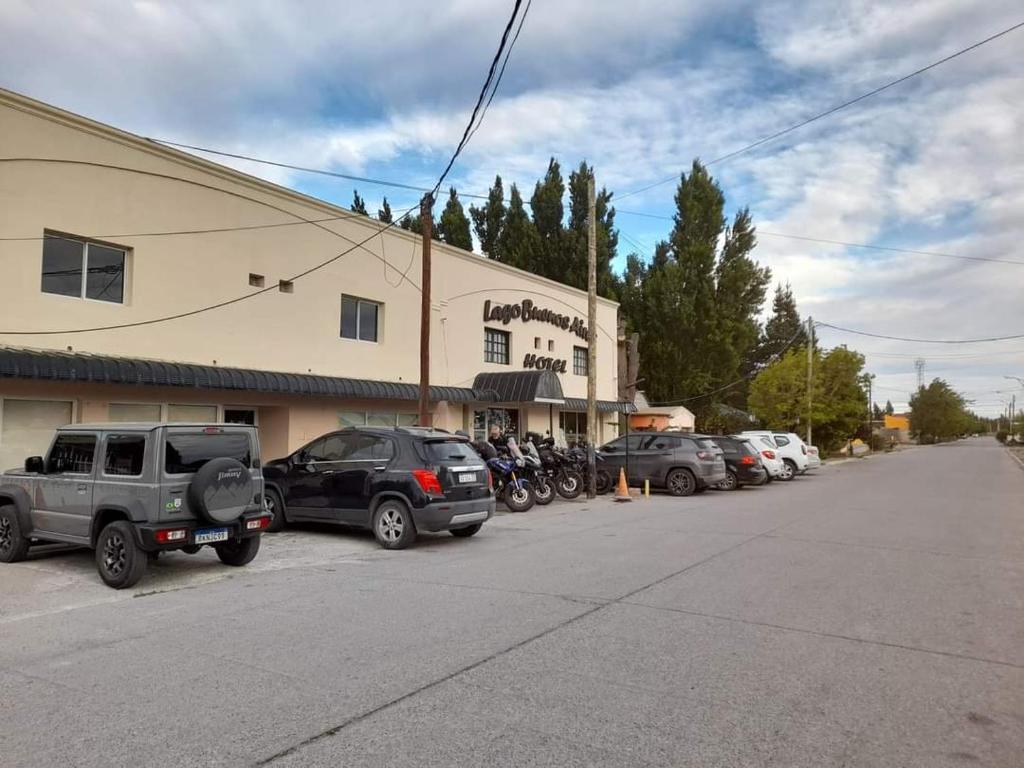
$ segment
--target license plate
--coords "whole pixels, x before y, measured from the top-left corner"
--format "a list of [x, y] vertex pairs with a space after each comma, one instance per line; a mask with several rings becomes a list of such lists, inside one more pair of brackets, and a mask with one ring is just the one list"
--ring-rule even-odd
[[212, 529], [197, 530], [194, 535], [194, 544], [202, 544], [226, 541], [229, 537], [229, 532], [227, 528], [218, 528]]
[[457, 483], [464, 484], [476, 482], [476, 473], [458, 473], [457, 476]]

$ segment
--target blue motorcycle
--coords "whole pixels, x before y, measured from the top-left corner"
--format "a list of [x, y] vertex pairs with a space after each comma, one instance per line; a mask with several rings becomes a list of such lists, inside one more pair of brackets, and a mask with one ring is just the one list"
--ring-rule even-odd
[[528, 481], [517, 475], [517, 471], [521, 469], [518, 461], [510, 457], [495, 457], [487, 460], [487, 465], [492, 474], [496, 498], [502, 499], [511, 512], [526, 512], [537, 502], [534, 490]]

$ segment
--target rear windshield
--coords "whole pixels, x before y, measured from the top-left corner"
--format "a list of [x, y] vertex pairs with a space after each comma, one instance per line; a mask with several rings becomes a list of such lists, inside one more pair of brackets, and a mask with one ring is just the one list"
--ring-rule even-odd
[[718, 447], [712, 439], [708, 438], [696, 438], [695, 441], [699, 448], [707, 450], [712, 450]]
[[468, 442], [459, 440], [449, 441], [431, 441], [422, 443], [421, 450], [424, 457], [428, 462], [467, 461], [480, 461], [480, 457]]
[[245, 433], [225, 433], [215, 434], [193, 433], [168, 434], [166, 442], [165, 470], [167, 474], [183, 474], [196, 472], [207, 462], [216, 458], [234, 458], [247, 467], [251, 466], [251, 456], [249, 435]]

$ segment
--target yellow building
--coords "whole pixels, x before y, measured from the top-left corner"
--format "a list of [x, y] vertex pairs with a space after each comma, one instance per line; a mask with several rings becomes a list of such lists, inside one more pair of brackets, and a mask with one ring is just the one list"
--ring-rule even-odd
[[[224, 420], [258, 424], [266, 457], [282, 455], [340, 424], [414, 424], [419, 373], [420, 237], [347, 210], [0, 89], [0, 267], [5, 291], [0, 317], [0, 466], [9, 467], [44, 449], [54, 425], [103, 420]], [[436, 426], [482, 433], [489, 421], [501, 421], [514, 431], [585, 433], [587, 331], [585, 293], [437, 242], [432, 247], [431, 356], [432, 410]], [[618, 393], [616, 366], [617, 304], [600, 299], [596, 333], [601, 440], [613, 436]]]
[[908, 433], [910, 429], [909, 415], [903, 414], [884, 414], [884, 429], [900, 430]]

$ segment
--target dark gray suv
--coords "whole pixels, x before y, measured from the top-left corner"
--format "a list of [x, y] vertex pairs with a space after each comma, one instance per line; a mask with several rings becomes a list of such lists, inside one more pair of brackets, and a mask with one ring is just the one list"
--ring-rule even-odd
[[610, 489], [618, 479], [620, 471], [628, 466], [627, 478], [630, 486], [641, 486], [648, 480], [652, 488], [663, 488], [677, 496], [687, 496], [714, 486], [726, 479], [726, 468], [722, 450], [708, 436], [674, 432], [635, 432], [612, 441], [598, 449], [598, 472], [597, 483], [599, 491]]
[[213, 546], [222, 562], [238, 567], [250, 563], [259, 550], [261, 532], [271, 525], [273, 515], [264, 508], [258, 437], [255, 427], [223, 424], [110, 423], [69, 425], [58, 429], [46, 457], [28, 457], [23, 470], [11, 470], [0, 475], [0, 562], [14, 562], [25, 558], [33, 544], [58, 542], [93, 547], [99, 574], [106, 584], [117, 589], [133, 586], [144, 574], [148, 560], [167, 550], [199, 551], [202, 546]]

